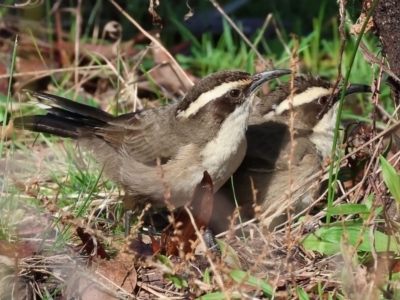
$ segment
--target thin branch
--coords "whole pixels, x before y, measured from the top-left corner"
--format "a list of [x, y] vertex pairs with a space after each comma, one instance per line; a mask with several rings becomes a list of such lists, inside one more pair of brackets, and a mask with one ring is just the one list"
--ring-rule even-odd
[[156, 38], [151, 35], [143, 28], [126, 12], [113, 0], [108, 0], [133, 24], [133, 25], [149, 39], [163, 51], [165, 52], [165, 53], [168, 57], [177, 67], [182, 75], [190, 85], [193, 85], [193, 83], [186, 73], [180, 66], [173, 57], [168, 51]]

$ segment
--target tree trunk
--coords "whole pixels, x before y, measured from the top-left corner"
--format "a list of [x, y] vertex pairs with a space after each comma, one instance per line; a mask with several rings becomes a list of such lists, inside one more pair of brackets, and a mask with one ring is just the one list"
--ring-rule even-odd
[[[372, 16], [373, 26], [372, 33], [379, 37], [382, 44], [382, 49], [387, 58], [391, 70], [399, 79], [400, 75], [400, 0], [380, 0]], [[400, 82], [389, 76], [387, 83], [391, 90], [393, 99], [398, 106], [400, 103]], [[363, 10], [366, 14], [372, 5], [373, 0], [363, 0]]]

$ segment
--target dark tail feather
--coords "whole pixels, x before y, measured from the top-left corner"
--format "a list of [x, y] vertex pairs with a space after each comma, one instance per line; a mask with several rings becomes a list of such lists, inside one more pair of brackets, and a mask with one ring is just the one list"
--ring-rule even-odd
[[13, 124], [15, 128], [19, 128], [36, 132], [52, 134], [58, 136], [63, 137], [67, 137], [75, 139], [85, 136], [89, 136], [89, 132], [82, 126], [82, 124], [77, 122], [66, 119], [63, 119], [53, 115], [49, 114], [45, 115], [37, 115], [18, 117], [13, 120]]
[[112, 121], [114, 118], [114, 116], [100, 109], [87, 105], [83, 104], [58, 96], [45, 93], [35, 92], [31, 91], [27, 91], [28, 93], [37, 98], [42, 100], [46, 100], [48, 105], [54, 107], [59, 107], [66, 111], [71, 112], [86, 118], [91, 118], [102, 121], [106, 123]]
[[93, 136], [95, 126], [96, 127], [102, 127], [110, 121], [114, 119], [112, 115], [99, 109], [63, 98], [58, 96], [43, 93], [33, 92], [29, 92], [34, 96], [47, 102], [43, 105], [38, 104], [40, 107], [47, 111], [46, 115], [23, 116], [14, 119], [13, 122], [14, 127], [38, 132], [47, 133], [62, 137], [68, 137], [74, 139]]

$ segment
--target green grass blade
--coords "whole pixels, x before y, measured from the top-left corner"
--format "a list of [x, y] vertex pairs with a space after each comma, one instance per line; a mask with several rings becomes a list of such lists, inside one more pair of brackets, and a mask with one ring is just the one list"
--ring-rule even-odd
[[384, 181], [393, 197], [396, 200], [397, 204], [400, 204], [400, 177], [397, 173], [393, 166], [381, 155], [380, 156], [380, 161], [382, 168], [382, 173]]

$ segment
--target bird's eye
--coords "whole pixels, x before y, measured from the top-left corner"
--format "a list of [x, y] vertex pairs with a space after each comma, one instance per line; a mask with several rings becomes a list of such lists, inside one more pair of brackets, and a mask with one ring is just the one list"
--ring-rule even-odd
[[322, 105], [326, 105], [328, 101], [328, 97], [327, 96], [323, 96], [318, 99], [318, 104]]
[[239, 89], [233, 89], [229, 91], [229, 96], [232, 98], [238, 98], [240, 96], [241, 92]]

